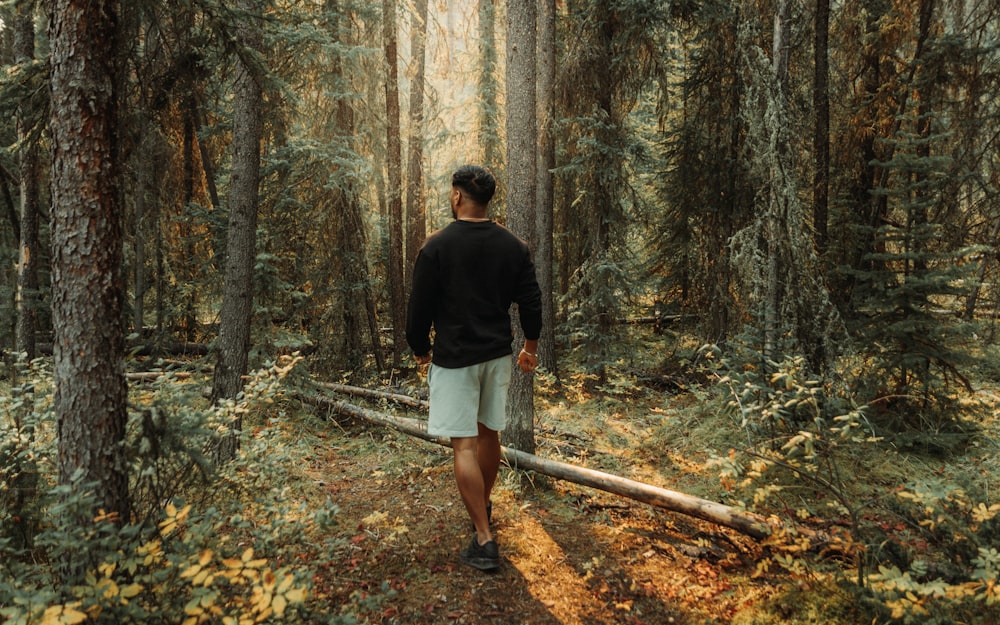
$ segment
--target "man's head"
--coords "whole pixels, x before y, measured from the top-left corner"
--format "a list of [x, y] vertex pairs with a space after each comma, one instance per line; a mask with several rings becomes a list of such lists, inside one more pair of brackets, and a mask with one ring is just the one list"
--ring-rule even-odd
[[458, 190], [471, 200], [484, 207], [488, 205], [494, 195], [496, 188], [496, 180], [490, 171], [482, 167], [474, 165], [464, 165], [454, 172], [452, 179], [452, 188]]

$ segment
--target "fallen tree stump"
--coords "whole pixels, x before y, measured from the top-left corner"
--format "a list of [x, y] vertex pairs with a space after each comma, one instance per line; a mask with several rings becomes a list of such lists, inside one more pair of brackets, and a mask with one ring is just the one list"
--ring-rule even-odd
[[[530, 470], [559, 479], [611, 493], [730, 528], [761, 541], [770, 535], [774, 528], [764, 517], [712, 501], [603, 472], [548, 459], [514, 449], [501, 447], [502, 456], [509, 466], [516, 469]], [[409, 435], [447, 447], [451, 446], [450, 439], [431, 435], [426, 430], [426, 422], [408, 418], [393, 416], [320, 395], [308, 395], [304, 393], [295, 393], [296, 399], [344, 415], [391, 427]]]

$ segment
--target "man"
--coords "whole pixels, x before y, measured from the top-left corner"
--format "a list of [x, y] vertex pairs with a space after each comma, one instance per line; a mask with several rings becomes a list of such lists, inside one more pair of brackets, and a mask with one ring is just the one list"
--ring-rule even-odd
[[[489, 219], [488, 207], [497, 187], [493, 174], [480, 166], [465, 165], [453, 173], [450, 200], [454, 221], [428, 237], [415, 260], [407, 324], [407, 341], [419, 366], [430, 364], [428, 379], [430, 391], [429, 434], [450, 437], [454, 455], [454, 471], [458, 489], [475, 529], [475, 537], [461, 553], [461, 562], [482, 570], [494, 570], [500, 565], [498, 548], [490, 527], [489, 510], [490, 494], [498, 472], [500, 460], [499, 432], [506, 425], [506, 397], [511, 375], [512, 330], [509, 307], [516, 302], [525, 341], [516, 361], [525, 373], [537, 368], [537, 345], [541, 327], [541, 296], [528, 246], [508, 230]], [[429, 338], [432, 325], [435, 333], [433, 346]]]

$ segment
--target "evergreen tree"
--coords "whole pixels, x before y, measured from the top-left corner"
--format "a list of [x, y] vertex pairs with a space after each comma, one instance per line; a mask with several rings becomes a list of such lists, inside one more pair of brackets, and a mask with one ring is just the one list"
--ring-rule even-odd
[[[123, 523], [129, 521], [130, 503], [127, 462], [123, 452], [126, 426], [127, 385], [124, 373], [124, 335], [122, 325], [122, 249], [119, 140], [121, 69], [119, 62], [118, 2], [109, 1], [99, 5], [59, 0], [53, 4], [49, 33], [51, 48], [52, 217], [53, 323], [55, 332], [53, 366], [55, 392], [53, 404], [58, 426], [58, 467], [60, 484], [69, 487], [95, 484], [99, 506]], [[79, 521], [91, 524], [92, 514]]]
[[560, 134], [564, 139], [566, 164], [559, 168], [564, 201], [560, 223], [565, 227], [560, 259], [569, 277], [565, 299], [569, 332], [588, 372], [602, 382], [606, 374], [606, 366], [616, 358], [617, 328], [635, 288], [632, 279], [634, 262], [627, 244], [632, 220], [641, 210], [630, 169], [634, 160], [645, 157], [644, 143], [637, 138], [629, 118], [652, 79], [658, 76], [662, 29], [666, 19], [661, 3], [640, 0], [616, 3], [582, 0], [569, 4], [567, 48], [558, 79], [559, 104], [565, 116]]
[[[264, 5], [263, 0], [240, 0], [239, 7], [243, 17], [236, 34], [241, 61], [235, 84], [233, 128], [233, 149], [223, 297], [212, 390], [212, 403], [236, 398], [243, 388], [243, 377], [247, 374], [254, 295], [253, 271], [255, 262], [260, 183], [261, 157], [260, 147], [263, 130], [263, 75], [259, 67], [258, 55], [261, 51], [263, 38], [261, 23]], [[221, 443], [217, 456], [221, 461], [234, 458], [239, 447], [239, 434], [242, 426], [241, 417], [237, 416], [228, 435]]]

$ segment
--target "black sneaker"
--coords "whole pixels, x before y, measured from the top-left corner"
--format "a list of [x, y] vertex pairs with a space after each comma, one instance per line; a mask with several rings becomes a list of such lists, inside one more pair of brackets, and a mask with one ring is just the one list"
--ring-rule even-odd
[[462, 563], [483, 571], [488, 571], [497, 569], [500, 565], [499, 555], [497, 543], [493, 539], [483, 545], [479, 545], [477, 537], [473, 535], [470, 545], [460, 553], [460, 559]]

